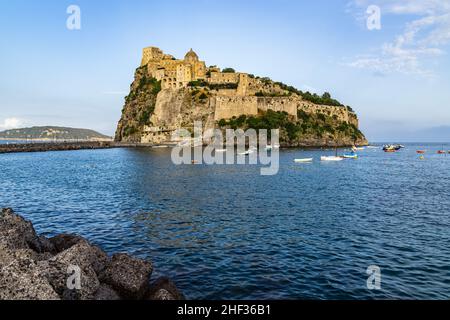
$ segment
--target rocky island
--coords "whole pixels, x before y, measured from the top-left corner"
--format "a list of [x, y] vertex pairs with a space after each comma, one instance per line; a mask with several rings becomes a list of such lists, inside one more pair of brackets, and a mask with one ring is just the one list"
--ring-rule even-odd
[[34, 127], [15, 129], [8, 130], [0, 132], [0, 140], [22, 140], [31, 141], [35, 140], [40, 141], [88, 141], [92, 142], [105, 141], [111, 141], [112, 138], [90, 129], [75, 128], [51, 126], [34, 126]]
[[[0, 300], [184, 300], [183, 296], [170, 279], [166, 278], [159, 278], [151, 283], [150, 279], [153, 269], [152, 263], [123, 253], [114, 254], [111, 258], [98, 247], [78, 235], [62, 234], [49, 238], [37, 235], [31, 222], [14, 213], [11, 209], [3, 209], [0, 213]], [[78, 270], [79, 286], [70, 286], [72, 279], [76, 285]]]
[[280, 141], [282, 146], [291, 147], [310, 147], [366, 145], [368, 142], [358, 127], [358, 118], [355, 112], [349, 107], [332, 98], [329, 93], [319, 95], [301, 91], [291, 86], [270, 79], [236, 71], [231, 68], [221, 69], [215, 66], [208, 67], [191, 48], [182, 61], [155, 47], [143, 48], [143, 55], [140, 67], [136, 69], [135, 76], [125, 103], [115, 136], [116, 142], [143, 143], [169, 143], [173, 132], [180, 128], [191, 129], [196, 121], [202, 121], [205, 130], [212, 128], [226, 128], [280, 129]]

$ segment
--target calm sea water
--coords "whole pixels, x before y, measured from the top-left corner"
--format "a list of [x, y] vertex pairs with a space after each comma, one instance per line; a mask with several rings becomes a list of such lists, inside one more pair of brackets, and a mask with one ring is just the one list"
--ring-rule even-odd
[[[406, 149], [394, 154], [369, 149], [360, 152], [361, 159], [330, 163], [319, 163], [320, 155], [333, 155], [334, 151], [281, 150], [280, 155], [280, 172], [275, 176], [259, 176], [259, 166], [212, 166], [196, 165], [174, 166], [170, 160], [170, 149], [143, 150], [123, 149], [11, 154], [0, 155], [0, 206], [9, 206], [33, 221], [38, 231], [49, 235], [65, 232], [81, 234], [110, 253], [128, 252], [154, 261], [156, 276], [163, 274], [172, 277], [189, 299], [365, 299], [410, 298], [450, 299], [450, 155], [442, 156], [435, 153], [442, 145], [417, 146], [408, 144]], [[382, 275], [381, 291], [370, 291], [366, 286], [368, 265], [379, 265]], [[293, 164], [295, 157], [315, 157], [313, 164]], [[414, 151], [424, 147], [430, 152], [420, 161]]]

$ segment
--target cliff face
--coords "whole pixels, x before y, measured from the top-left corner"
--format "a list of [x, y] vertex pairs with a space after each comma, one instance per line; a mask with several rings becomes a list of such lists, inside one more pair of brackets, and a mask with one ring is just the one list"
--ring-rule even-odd
[[115, 141], [131, 142], [140, 143], [144, 126], [151, 124], [150, 123], [150, 117], [154, 112], [157, 96], [161, 89], [160, 83], [154, 79], [147, 76], [146, 68], [141, 67], [135, 70], [135, 78], [130, 88], [130, 93], [125, 99], [125, 105], [122, 111], [122, 115], [117, 127], [115, 138]]
[[[202, 121], [204, 129], [215, 128], [232, 128], [281, 129], [281, 144], [287, 146], [337, 146], [364, 145], [368, 142], [358, 128], [358, 119], [356, 114], [349, 108], [332, 99], [326, 92], [322, 97], [303, 92], [267, 78], [260, 78], [241, 73], [229, 73], [219, 72], [216, 67], [208, 68], [206, 79], [199, 79], [186, 83], [178, 82], [172, 72], [159, 80], [155, 77], [164, 73], [163, 67], [157, 68], [159, 60], [151, 60], [151, 64], [141, 66], [137, 70], [123, 109], [116, 133], [115, 141], [139, 143], [170, 143], [172, 133], [179, 128], [191, 130], [195, 121]], [[172, 81], [170, 87], [167, 81]]]

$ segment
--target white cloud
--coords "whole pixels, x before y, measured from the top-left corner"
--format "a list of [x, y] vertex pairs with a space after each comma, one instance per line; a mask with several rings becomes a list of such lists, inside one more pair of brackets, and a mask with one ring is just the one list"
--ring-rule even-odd
[[365, 55], [353, 58], [351, 62], [345, 63], [349, 66], [357, 68], [366, 69], [383, 74], [395, 72], [407, 74], [416, 74], [424, 76], [432, 76], [433, 72], [428, 68], [424, 66], [426, 59], [429, 59], [446, 54], [444, 47], [450, 43], [450, 0], [354, 0], [349, 3], [348, 7], [351, 12], [365, 12], [365, 8], [373, 4], [378, 5], [381, 9], [382, 15], [401, 15], [410, 18], [410, 21], [405, 24], [403, 33], [399, 34], [390, 42], [382, 44], [379, 49], [377, 54]]
[[0, 129], [3, 130], [15, 129], [18, 128], [23, 125], [23, 121], [20, 119], [13, 117], [11, 118], [7, 118], [3, 120], [3, 123], [0, 123]]

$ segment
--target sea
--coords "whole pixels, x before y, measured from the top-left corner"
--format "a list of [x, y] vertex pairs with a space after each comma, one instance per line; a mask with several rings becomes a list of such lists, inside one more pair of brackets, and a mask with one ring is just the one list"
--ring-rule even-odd
[[[450, 144], [405, 144], [405, 148], [395, 153], [384, 153], [379, 147], [358, 151], [360, 158], [334, 162], [320, 162], [320, 156], [335, 154], [334, 150], [312, 150], [292, 149], [280, 150], [280, 166], [278, 174], [271, 176], [260, 176], [260, 165], [174, 165], [171, 160], [171, 149], [115, 149], [6, 154], [0, 154], [0, 207], [10, 207], [34, 223], [37, 232], [50, 236], [64, 232], [80, 234], [109, 253], [126, 252], [153, 261], [154, 267], [153, 280], [162, 275], [169, 276], [189, 299], [450, 299], [450, 154], [438, 155], [438, 149], [450, 150]], [[295, 158], [314, 158], [313, 163], [294, 163]], [[415, 152], [419, 149], [427, 150], [423, 159]]]

